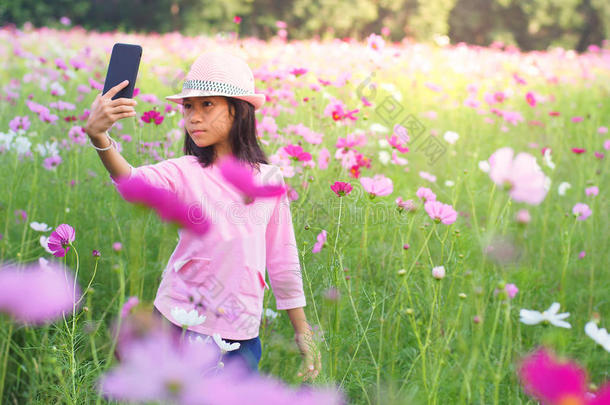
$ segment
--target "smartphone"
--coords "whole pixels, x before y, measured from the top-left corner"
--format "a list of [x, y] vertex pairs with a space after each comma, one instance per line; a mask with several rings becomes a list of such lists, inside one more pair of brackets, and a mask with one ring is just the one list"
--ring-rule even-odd
[[112, 88], [125, 80], [129, 80], [129, 84], [115, 95], [111, 99], [124, 98], [133, 98], [134, 90], [142, 52], [142, 48], [140, 45], [120, 43], [115, 43], [113, 47], [104, 85], [103, 94]]

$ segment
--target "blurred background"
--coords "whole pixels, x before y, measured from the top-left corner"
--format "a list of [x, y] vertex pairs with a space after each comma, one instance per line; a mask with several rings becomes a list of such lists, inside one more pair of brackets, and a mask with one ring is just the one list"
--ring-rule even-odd
[[35, 26], [61, 27], [61, 16], [65, 25], [77, 25], [89, 30], [135, 32], [164, 32], [177, 31], [187, 35], [215, 34], [223, 32], [237, 32], [241, 36], [253, 36], [266, 40], [278, 34], [288, 40], [331, 37], [361, 39], [372, 33], [382, 33], [392, 41], [399, 41], [406, 37], [418, 41], [434, 41], [441, 44], [465, 42], [469, 44], [487, 46], [497, 42], [516, 46], [525, 51], [545, 49], [556, 46], [583, 52], [591, 45], [601, 46], [604, 39], [610, 37], [610, 0], [318, 0], [222, 0], [55, 0], [43, 2], [39, 0], [3, 0], [0, 4], [0, 24], [13, 24], [21, 28], [26, 22]]

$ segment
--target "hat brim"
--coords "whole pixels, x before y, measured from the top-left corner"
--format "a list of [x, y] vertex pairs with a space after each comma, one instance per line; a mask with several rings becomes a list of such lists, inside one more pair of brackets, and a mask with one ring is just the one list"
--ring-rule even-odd
[[230, 97], [243, 100], [248, 102], [254, 106], [255, 110], [257, 110], [264, 104], [265, 100], [265, 94], [259, 94], [241, 95], [239, 96], [210, 91], [191, 89], [187, 89], [178, 94], [173, 95], [164, 97], [168, 100], [179, 104], [183, 104], [183, 99], [189, 97], [221, 96]]

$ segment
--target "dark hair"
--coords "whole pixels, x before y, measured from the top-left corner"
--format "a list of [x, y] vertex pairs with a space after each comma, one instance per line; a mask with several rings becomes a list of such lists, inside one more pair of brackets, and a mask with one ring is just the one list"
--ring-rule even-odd
[[[233, 116], [233, 121], [232, 126], [229, 132], [229, 142], [231, 146], [233, 156], [239, 160], [248, 164], [254, 168], [259, 163], [268, 164], [268, 159], [261, 147], [258, 140], [255, 117], [255, 110], [253, 105], [246, 101], [230, 97], [224, 97], [227, 101], [229, 109], [229, 113]], [[186, 155], [191, 155], [196, 156], [203, 167], [207, 167], [215, 161], [216, 154], [214, 145], [202, 147], [198, 147], [185, 129], [184, 147], [183, 150]]]

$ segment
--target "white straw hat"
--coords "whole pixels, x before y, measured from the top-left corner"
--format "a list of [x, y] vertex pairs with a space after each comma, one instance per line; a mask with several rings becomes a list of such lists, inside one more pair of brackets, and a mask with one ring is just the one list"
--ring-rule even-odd
[[227, 52], [217, 51], [215, 52], [208, 52], [198, 57], [191, 67], [185, 79], [181, 93], [166, 97], [165, 99], [181, 104], [184, 97], [211, 96], [225, 96], [240, 99], [251, 103], [257, 111], [265, 101], [265, 94], [256, 94], [254, 88], [254, 78], [251, 70], [244, 60]]

